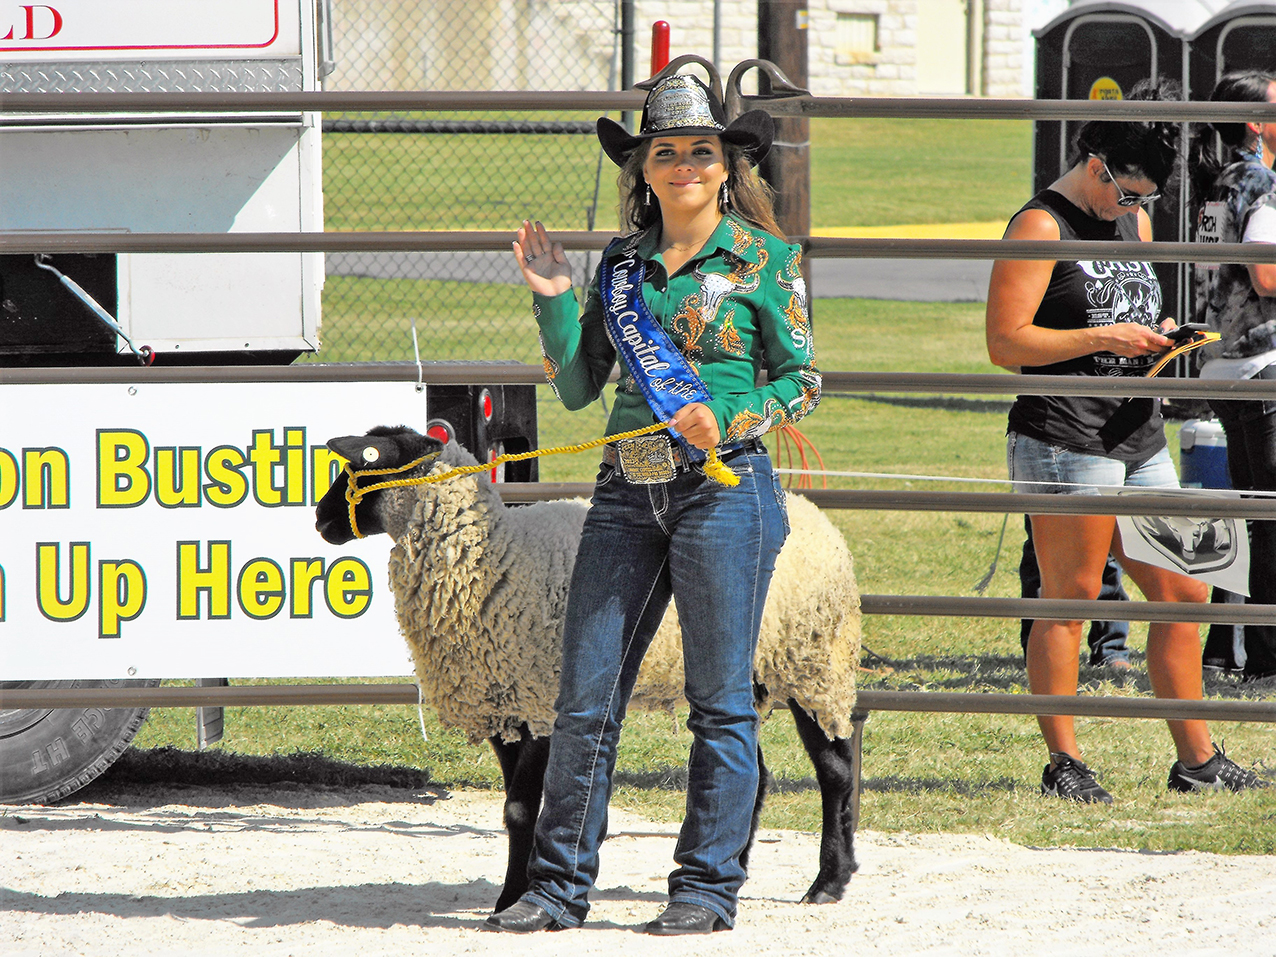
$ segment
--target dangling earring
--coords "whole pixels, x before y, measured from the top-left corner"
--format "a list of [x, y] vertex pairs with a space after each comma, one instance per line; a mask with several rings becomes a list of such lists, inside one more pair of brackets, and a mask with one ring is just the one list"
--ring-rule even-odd
[[650, 207], [652, 203], [652, 195], [650, 185], [647, 184], [643, 203], [644, 207]]
[[720, 210], [725, 213], [730, 209], [730, 200], [727, 183], [725, 180], [721, 187], [720, 198]]

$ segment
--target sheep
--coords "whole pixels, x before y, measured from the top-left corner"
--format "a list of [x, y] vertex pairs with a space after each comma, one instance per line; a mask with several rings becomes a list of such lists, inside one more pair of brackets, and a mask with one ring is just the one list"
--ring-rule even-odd
[[[388, 571], [399, 623], [410, 649], [423, 698], [446, 726], [461, 730], [474, 743], [487, 738], [498, 758], [506, 785], [505, 819], [509, 840], [508, 866], [497, 912], [515, 902], [527, 887], [526, 867], [541, 799], [559, 673], [561, 631], [569, 583], [588, 503], [581, 499], [506, 507], [485, 473], [439, 482], [369, 492], [357, 505], [355, 519], [360, 535], [388, 534], [395, 540]], [[778, 559], [764, 614], [755, 662], [755, 691], [759, 714], [785, 703], [814, 766], [822, 797], [823, 823], [819, 873], [801, 900], [816, 904], [840, 900], [857, 865], [853, 847], [853, 750], [850, 738], [860, 640], [859, 598], [850, 555], [843, 537], [808, 499], [788, 495], [791, 532]], [[418, 476], [476, 462], [465, 450], [399, 426], [329, 440], [328, 447], [348, 460], [355, 471], [399, 468], [424, 457], [423, 463], [393, 478]], [[682, 651], [672, 602], [644, 660], [633, 703], [670, 710], [682, 699]], [[345, 481], [337, 481], [316, 507], [316, 528], [327, 542], [341, 544], [353, 538]], [[750, 838], [751, 847], [769, 777], [759, 748], [760, 779]]]

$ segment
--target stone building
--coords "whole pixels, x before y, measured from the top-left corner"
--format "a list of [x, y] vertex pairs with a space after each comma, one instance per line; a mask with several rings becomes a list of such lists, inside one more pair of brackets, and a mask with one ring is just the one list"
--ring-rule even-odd
[[[338, 68], [327, 85], [331, 89], [601, 89], [617, 87], [620, 70], [615, 35], [617, 13], [614, 0], [332, 0]], [[1017, 96], [1023, 94], [1025, 31], [1022, 0], [808, 0], [809, 84], [818, 95], [958, 95]], [[710, 57], [714, 48], [714, 3], [710, 0], [636, 0], [635, 75], [648, 74], [650, 25], [659, 19], [671, 23], [671, 55], [691, 52]], [[718, 0], [719, 64], [725, 69], [757, 53], [757, 0]]]

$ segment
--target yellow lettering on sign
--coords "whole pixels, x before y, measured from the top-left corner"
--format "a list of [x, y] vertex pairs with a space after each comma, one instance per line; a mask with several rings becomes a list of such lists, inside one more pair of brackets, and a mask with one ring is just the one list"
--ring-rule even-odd
[[272, 507], [281, 505], [283, 500], [281, 490], [274, 485], [274, 468], [281, 462], [282, 454], [281, 448], [273, 444], [273, 430], [255, 430], [253, 434], [253, 444], [248, 451], [248, 457], [253, 469], [253, 492], [258, 502], [264, 506]]
[[[70, 562], [69, 587], [65, 587], [61, 575], [61, 543], [37, 543], [37, 606], [42, 615], [52, 621], [59, 622], [74, 621], [84, 614], [90, 602], [90, 545], [86, 542], [73, 542], [70, 546]], [[66, 600], [61, 600], [64, 592], [68, 594]]]
[[323, 581], [325, 569], [324, 559], [292, 558], [291, 563], [291, 591], [292, 595], [290, 617], [295, 618], [311, 618], [313, 614], [313, 587], [316, 581]]
[[164, 508], [195, 507], [200, 506], [200, 488], [201, 449], [197, 447], [185, 447], [178, 449], [171, 447], [156, 447], [155, 452], [155, 493], [158, 503]]
[[145, 436], [133, 430], [99, 430], [97, 464], [97, 505], [101, 508], [126, 508], [139, 506], [150, 495], [151, 479], [145, 467], [149, 454], [149, 444]]
[[329, 609], [334, 615], [344, 618], [358, 617], [366, 611], [371, 601], [371, 573], [367, 566], [359, 559], [347, 557], [335, 561], [331, 566], [326, 579], [325, 595]]
[[343, 457], [324, 446], [314, 446], [311, 450], [311, 505], [316, 505], [330, 489], [333, 484], [341, 477], [346, 461]]
[[117, 638], [121, 636], [121, 623], [135, 619], [144, 610], [146, 599], [146, 579], [144, 571], [137, 563], [130, 560], [117, 561], [100, 561], [99, 566], [99, 597], [100, 611], [99, 638]]
[[216, 507], [223, 508], [235, 507], [245, 500], [249, 491], [249, 483], [242, 470], [247, 461], [241, 449], [229, 446], [221, 446], [209, 452], [204, 464], [205, 474], [209, 481], [204, 487], [204, 493], [208, 502]]
[[238, 599], [241, 609], [250, 617], [263, 620], [276, 616], [283, 606], [285, 597], [283, 572], [279, 565], [267, 558], [256, 558], [243, 565], [238, 582]]
[[24, 496], [23, 507], [31, 509], [56, 509], [69, 508], [69, 459], [65, 451], [55, 448], [40, 449], [23, 449]]
[[183, 620], [198, 619], [200, 615], [200, 592], [208, 595], [208, 619], [224, 619], [230, 617], [230, 602], [231, 580], [229, 541], [213, 541], [207, 543], [208, 564], [200, 567], [200, 542], [177, 542], [177, 617]]
[[19, 485], [19, 471], [17, 459], [7, 450], [0, 448], [0, 509], [6, 508], [13, 503], [17, 496]]
[[1093, 100], [1123, 100], [1123, 94], [1120, 86], [1112, 77], [1104, 76], [1095, 80], [1090, 89], [1088, 99]]
[[287, 505], [305, 505], [306, 481], [305, 470], [306, 458], [305, 437], [306, 433], [304, 428], [287, 428], [285, 432], [285, 495]]

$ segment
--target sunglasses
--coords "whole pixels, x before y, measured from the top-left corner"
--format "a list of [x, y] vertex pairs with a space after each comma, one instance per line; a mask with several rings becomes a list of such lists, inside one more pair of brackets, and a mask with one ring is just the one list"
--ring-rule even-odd
[[1159, 189], [1147, 194], [1127, 193], [1122, 189], [1107, 166], [1105, 161], [1102, 157], [1095, 155], [1094, 158], [1099, 158], [1109, 182], [1116, 188], [1118, 195], [1117, 205], [1124, 207], [1146, 206], [1158, 199], [1161, 195]]

